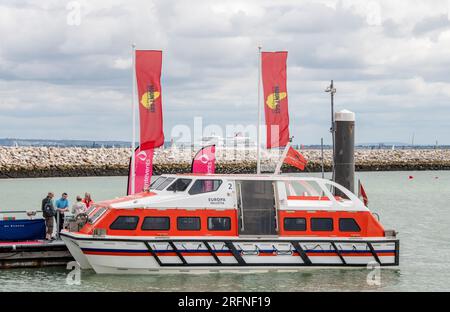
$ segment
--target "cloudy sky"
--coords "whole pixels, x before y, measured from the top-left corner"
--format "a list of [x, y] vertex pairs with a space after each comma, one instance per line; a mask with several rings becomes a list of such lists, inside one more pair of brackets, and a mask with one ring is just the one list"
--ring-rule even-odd
[[261, 45], [265, 51], [288, 50], [288, 89], [291, 129], [297, 143], [319, 143], [322, 136], [329, 143], [329, 95], [323, 91], [333, 78], [337, 89], [336, 110], [349, 109], [356, 113], [357, 123], [356, 142], [410, 142], [414, 132], [417, 144], [450, 144], [450, 7], [448, 0], [342, 1], [257, 0], [253, 1], [176, 1], [168, 0], [144, 1], [116, 0], [106, 1], [18, 0], [12, 1], [0, 0], [0, 137], [111, 140], [131, 140], [131, 43], [135, 42], [140, 49], [163, 49], [163, 97], [165, 132], [169, 140], [175, 125], [193, 126], [194, 117], [203, 116], [203, 125], [248, 125], [256, 123], [257, 87], [257, 46]]

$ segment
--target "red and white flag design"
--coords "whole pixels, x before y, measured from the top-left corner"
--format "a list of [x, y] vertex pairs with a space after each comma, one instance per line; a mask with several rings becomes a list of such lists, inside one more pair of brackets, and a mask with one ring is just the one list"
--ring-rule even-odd
[[289, 149], [284, 160], [284, 163], [286, 163], [299, 169], [303, 171], [304, 170], [306, 165], [307, 165], [307, 161], [302, 154], [291, 147], [289, 147]]
[[287, 83], [287, 70], [286, 66], [287, 58], [287, 51], [279, 52], [262, 52], [261, 60], [262, 64], [262, 78], [264, 94], [264, 100], [265, 116], [267, 131], [267, 139], [266, 144], [267, 148], [279, 147], [283, 147], [287, 145], [289, 141], [289, 121], [288, 106]]
[[194, 173], [201, 173], [214, 174], [215, 172], [215, 145], [211, 145], [209, 146], [203, 147], [195, 156], [193, 159], [191, 168], [191, 172]]
[[[154, 150], [152, 149], [143, 150], [138, 147], [134, 153], [134, 158], [135, 166], [134, 170], [135, 174], [134, 182], [134, 186], [135, 194], [149, 189], [151, 181], [152, 173], [152, 169]], [[128, 180], [127, 195], [132, 195], [132, 190], [132, 161], [130, 157], [129, 173]]]
[[164, 141], [162, 109], [162, 95], [160, 77], [161, 79], [162, 57], [162, 51], [146, 50], [136, 50], [136, 77], [138, 92], [140, 127], [140, 146], [141, 150], [146, 150], [155, 148], [163, 145]]

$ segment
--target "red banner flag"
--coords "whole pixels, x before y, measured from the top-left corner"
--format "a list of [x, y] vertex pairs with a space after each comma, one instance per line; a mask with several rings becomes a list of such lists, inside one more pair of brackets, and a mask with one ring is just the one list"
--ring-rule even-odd
[[[151, 182], [152, 172], [152, 166], [154, 150], [153, 149], [141, 150], [139, 146], [138, 148], [136, 148], [134, 153], [135, 163], [135, 176], [134, 189], [136, 194], [145, 190], [148, 190]], [[128, 180], [127, 195], [132, 194], [132, 167], [131, 169], [132, 162], [130, 157], [129, 173]]]
[[207, 146], [202, 148], [195, 156], [192, 162], [192, 164], [191, 169], [192, 173], [206, 173], [211, 174], [215, 173], [215, 145], [210, 145], [212, 146]]
[[307, 165], [307, 161], [302, 154], [291, 147], [290, 147], [288, 151], [284, 160], [284, 162], [301, 170], [304, 170], [306, 165]]
[[162, 63], [162, 51], [144, 50], [136, 50], [136, 78], [137, 82], [139, 106], [140, 124], [140, 146], [142, 150], [145, 150], [158, 147], [164, 144], [164, 139], [162, 113], [162, 97], [160, 80]]
[[289, 120], [288, 107], [286, 66], [287, 56], [286, 50], [281, 52], [262, 52], [262, 77], [264, 93], [264, 101], [265, 115], [267, 130], [267, 148], [278, 147], [285, 147], [289, 141]]
[[358, 198], [360, 198], [363, 202], [366, 207], [368, 206], [369, 200], [368, 202], [368, 197], [362, 184], [359, 179], [358, 181]]

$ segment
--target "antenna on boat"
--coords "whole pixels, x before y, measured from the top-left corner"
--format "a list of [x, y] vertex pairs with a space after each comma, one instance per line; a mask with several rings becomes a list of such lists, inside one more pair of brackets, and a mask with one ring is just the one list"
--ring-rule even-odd
[[331, 124], [330, 131], [332, 135], [332, 181], [335, 181], [335, 130], [334, 109], [334, 94], [336, 93], [336, 89], [333, 84], [333, 80], [331, 80], [330, 86], [328, 86], [325, 90], [325, 92], [330, 93], [331, 99]]
[[261, 85], [261, 53], [262, 47], [258, 45], [258, 85], [257, 90], [258, 94], [257, 99], [258, 114], [257, 129], [257, 174], [261, 174], [261, 161], [260, 157], [261, 141], [261, 129], [260, 125], [261, 117], [261, 107], [260, 103]]
[[136, 83], [135, 64], [136, 46], [134, 43], [131, 45], [132, 49], [132, 139], [131, 150], [132, 154], [131, 159], [131, 164], [130, 168], [131, 172], [131, 194], [135, 194], [135, 157], [136, 135], [136, 112], [135, 97]]

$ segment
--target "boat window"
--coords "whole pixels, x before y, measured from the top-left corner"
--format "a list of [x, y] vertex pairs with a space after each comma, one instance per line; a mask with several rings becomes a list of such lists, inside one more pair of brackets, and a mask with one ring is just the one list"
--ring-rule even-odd
[[217, 191], [222, 183], [222, 180], [214, 180], [210, 179], [208, 180], [196, 180], [193, 185], [190, 189], [188, 193], [191, 195], [194, 195], [208, 192], [212, 192]]
[[208, 220], [208, 230], [217, 231], [226, 231], [231, 229], [231, 219], [228, 217], [209, 217]]
[[331, 218], [311, 218], [311, 230], [314, 231], [333, 231], [333, 219]]
[[169, 230], [170, 228], [170, 218], [168, 217], [145, 217], [141, 228], [143, 230]]
[[325, 183], [324, 181], [325, 187], [327, 187], [333, 195], [334, 193], [335, 195], [335, 199], [339, 202], [344, 202], [347, 200], [351, 200], [352, 197], [356, 197], [350, 191], [341, 185], [338, 184], [334, 185], [326, 181]]
[[321, 187], [314, 181], [296, 180], [298, 181], [285, 181], [286, 190], [288, 199], [301, 200], [328, 200], [329, 198], [324, 193]]
[[168, 178], [164, 177], [158, 177], [157, 179], [153, 181], [150, 185], [150, 189], [155, 189], [157, 187]]
[[109, 209], [105, 207], [104, 207], [102, 208], [101, 208], [96, 212], [94, 214], [90, 219], [89, 217], [89, 223], [93, 224]]
[[163, 190], [176, 178], [167, 178], [167, 179], [157, 186], [155, 189], [159, 191]]
[[88, 216], [98, 207], [95, 205], [91, 205], [91, 207], [85, 212]]
[[182, 192], [186, 190], [190, 183], [191, 183], [192, 179], [188, 179], [180, 178], [182, 179], [178, 179], [170, 185], [167, 189], [167, 191], [177, 191]]
[[284, 218], [284, 230], [289, 231], [306, 231], [306, 219], [304, 218]]
[[178, 217], [177, 220], [177, 229], [180, 230], [200, 230], [200, 218], [198, 217]]
[[110, 229], [115, 230], [135, 230], [137, 226], [139, 219], [139, 217], [135, 216], [120, 216], [116, 218], [116, 220], [110, 225]]
[[361, 230], [359, 226], [356, 221], [352, 218], [340, 218], [339, 221], [339, 230], [342, 232], [360, 232]]

